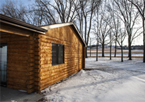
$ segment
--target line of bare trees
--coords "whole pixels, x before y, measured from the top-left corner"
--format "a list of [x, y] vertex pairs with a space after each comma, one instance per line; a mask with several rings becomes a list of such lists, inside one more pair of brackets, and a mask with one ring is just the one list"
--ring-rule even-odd
[[[102, 46], [102, 57], [104, 57], [104, 45], [107, 44], [108, 44], [108, 40], [110, 40], [110, 53], [111, 51], [111, 46], [114, 41], [115, 45], [115, 50], [114, 57], [116, 57], [116, 47], [118, 44], [121, 48], [121, 52], [122, 58], [121, 56], [121, 61], [123, 61], [123, 52], [122, 48], [124, 40], [128, 37], [128, 54], [129, 60], [132, 60], [131, 49], [132, 42], [133, 42], [135, 38], [136, 38], [142, 34], [141, 27], [142, 26], [138, 26], [139, 18], [139, 11], [135, 8], [134, 4], [130, 0], [130, 2], [127, 0], [109, 0], [109, 2], [105, 2], [105, 4], [101, 6], [103, 6], [103, 8], [99, 9], [99, 17], [95, 17], [97, 18], [96, 25], [98, 25], [94, 27], [94, 29], [95, 33], [99, 41], [99, 42]], [[110, 54], [110, 60], [111, 58], [111, 52]], [[98, 56], [97, 54], [96, 56]]]

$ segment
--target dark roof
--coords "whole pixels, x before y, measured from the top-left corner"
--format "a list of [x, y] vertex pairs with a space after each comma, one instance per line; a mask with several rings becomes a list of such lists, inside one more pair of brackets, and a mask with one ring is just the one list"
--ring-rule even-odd
[[43, 28], [47, 30], [60, 27], [67, 26], [72, 26], [77, 33], [78, 36], [81, 40], [85, 47], [86, 47], [86, 44], [81, 35], [79, 31], [73, 22], [68, 22], [70, 23], [63, 23], [50, 25], [41, 26], [41, 28]]
[[73, 27], [76, 32], [77, 32], [78, 36], [81, 40], [85, 47], [86, 45], [86, 44], [79, 32], [77, 28], [74, 23], [70, 22], [71, 23], [63, 23], [50, 25], [38, 27], [24, 22], [10, 17], [6, 16], [2, 14], [0, 14], [0, 22], [15, 26], [17, 27], [31, 31], [36, 32], [39, 34], [41, 33], [42, 34], [46, 34], [44, 33], [48, 31], [47, 30], [59, 27], [68, 26], [69, 26], [69, 25]]
[[6, 16], [2, 14], [0, 14], [0, 22], [4, 23], [15, 26], [20, 28], [27, 29], [27, 30], [39, 33], [43, 33], [43, 35], [46, 31], [47, 33], [47, 30], [33, 25], [29, 24], [19, 20]]

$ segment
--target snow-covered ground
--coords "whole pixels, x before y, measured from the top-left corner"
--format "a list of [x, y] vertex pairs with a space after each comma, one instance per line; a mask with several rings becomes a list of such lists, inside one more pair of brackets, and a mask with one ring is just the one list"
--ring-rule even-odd
[[42, 93], [46, 96], [44, 96], [47, 101], [50, 102], [145, 102], [145, 63], [142, 62], [142, 59], [135, 59], [131, 61], [124, 59], [124, 63], [120, 62], [120, 58], [114, 58], [114, 59], [110, 61], [109, 58], [99, 58], [98, 62], [95, 61], [95, 58], [87, 58], [86, 61], [86, 69], [88, 70], [81, 70], [80, 72], [64, 81], [54, 85], [42, 91]]
[[[143, 52], [142, 54], [132, 54], [132, 56], [143, 56]], [[124, 54], [122, 55], [127, 57], [128, 55], [129, 54]], [[120, 54], [116, 54], [116, 56], [121, 56], [121, 52]], [[104, 54], [105, 56], [109, 56], [111, 55], [109, 54]], [[96, 54], [91, 54], [91, 56], [96, 56]], [[97, 54], [100, 56], [102, 56], [102, 54]], [[90, 56], [89, 52], [87, 55]], [[110, 56], [114, 56], [114, 54], [113, 54]]]

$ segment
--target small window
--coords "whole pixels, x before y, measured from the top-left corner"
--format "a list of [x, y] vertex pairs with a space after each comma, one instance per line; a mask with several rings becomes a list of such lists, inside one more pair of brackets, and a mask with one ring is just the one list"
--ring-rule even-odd
[[52, 65], [63, 64], [64, 62], [64, 45], [60, 44], [52, 43]]

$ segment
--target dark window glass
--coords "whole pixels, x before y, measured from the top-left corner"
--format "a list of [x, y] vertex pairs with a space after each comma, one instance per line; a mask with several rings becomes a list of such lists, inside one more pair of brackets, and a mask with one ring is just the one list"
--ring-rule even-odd
[[63, 61], [64, 57], [64, 46], [62, 45], [58, 45], [59, 52], [58, 53], [58, 62], [59, 64], [64, 63], [64, 59]]
[[52, 65], [55, 65], [64, 63], [64, 45], [60, 44], [52, 43]]
[[57, 44], [52, 43], [52, 64], [57, 64]]

